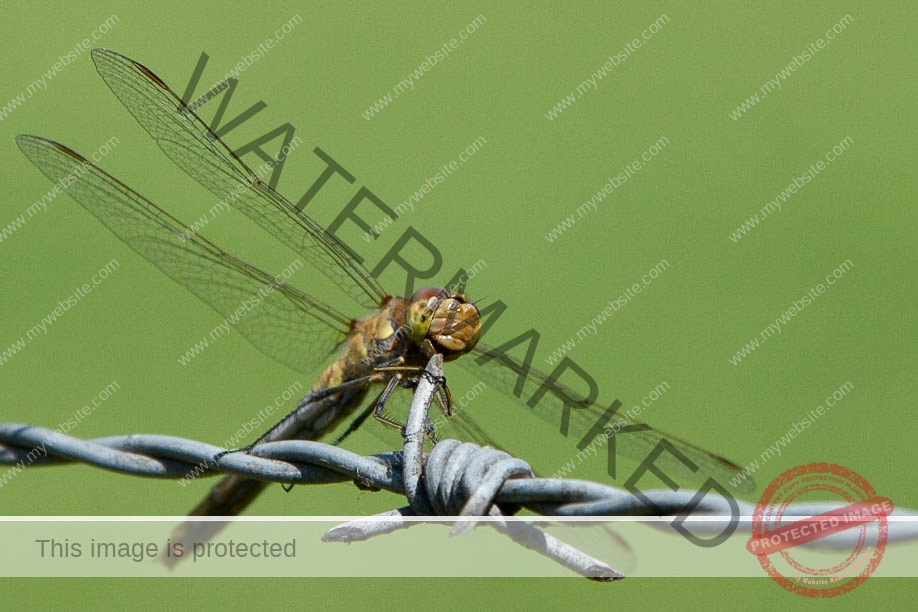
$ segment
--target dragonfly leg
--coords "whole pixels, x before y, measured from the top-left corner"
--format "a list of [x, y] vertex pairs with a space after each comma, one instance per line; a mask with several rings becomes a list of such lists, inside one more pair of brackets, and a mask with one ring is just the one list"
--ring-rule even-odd
[[381, 366], [373, 369], [376, 372], [390, 372], [411, 373], [412, 375], [408, 380], [414, 384], [416, 384], [419, 378], [423, 377], [433, 384], [439, 386], [446, 386], [446, 376], [439, 376], [435, 377], [429, 374], [424, 367], [416, 366]]
[[400, 423], [384, 415], [383, 411], [388, 400], [391, 395], [402, 381], [403, 375], [398, 373], [389, 380], [387, 385], [372, 404], [374, 418], [385, 426], [404, 431], [404, 426]]
[[[345, 431], [340, 434], [332, 444], [337, 446], [362, 425], [372, 413], [373, 417], [383, 424], [394, 429], [404, 430], [404, 426], [397, 421], [383, 414], [385, 406], [392, 394], [402, 382], [403, 376], [401, 372], [408, 371], [414, 373], [419, 371], [424, 372], [420, 368], [410, 367], [385, 367], [378, 370], [398, 372], [389, 380], [386, 386], [371, 404], [355, 418]], [[434, 381], [437, 386], [437, 397], [441, 407], [447, 415], [451, 414], [451, 401], [448, 390], [445, 386], [445, 380], [441, 378]], [[438, 441], [434, 433], [434, 428], [432, 423], [429, 419], [425, 419], [425, 430], [428, 437], [435, 445]]]
[[371, 404], [364, 410], [349, 424], [348, 428], [337, 437], [331, 444], [334, 446], [340, 445], [347, 437], [358, 429], [374, 411], [375, 403]]
[[446, 417], [451, 417], [453, 405], [449, 388], [446, 382], [445, 376], [439, 376], [435, 377], [428, 373], [425, 369], [417, 368], [418, 375], [426, 379], [435, 386], [436, 399], [441, 410]]
[[404, 363], [405, 359], [403, 356], [400, 356], [388, 362], [384, 362], [380, 365], [373, 369], [375, 370], [379, 370], [401, 365]]
[[[386, 386], [372, 403], [353, 420], [346, 430], [339, 435], [332, 444], [337, 446], [362, 425], [372, 413], [376, 420], [387, 426], [395, 429], [404, 430], [404, 425], [384, 415], [383, 410], [391, 395], [401, 383], [403, 377], [401, 373], [397, 373], [389, 381]], [[450, 405], [448, 391], [445, 400], [442, 391], [445, 387], [438, 385], [438, 400], [441, 404], [441, 409], [447, 410]], [[435, 445], [437, 441], [432, 423], [427, 419], [425, 425], [426, 434]], [[409, 367], [403, 368], [386, 368], [386, 371], [396, 371], [400, 372], [404, 370], [416, 372], [419, 368]], [[441, 383], [446, 381], [435, 381]]]
[[424, 372], [424, 368], [417, 366], [391, 365], [385, 365], [374, 368], [374, 372], [393, 372], [406, 373], [419, 374]]
[[[439, 407], [442, 413], [449, 419], [452, 415], [452, 403], [450, 390], [446, 383], [445, 376], [433, 377], [425, 371], [421, 373], [435, 386], [435, 395]], [[428, 416], [425, 415], [425, 424], [426, 432], [428, 437], [435, 446], [438, 442], [438, 438], [435, 434], [435, 429]]]
[[438, 404], [441, 410], [447, 418], [452, 417], [453, 411], [453, 406], [451, 398], [451, 394], [449, 388], [443, 379], [437, 387], [437, 396]]
[[[441, 397], [437, 397], [441, 404], [441, 409], [444, 409], [447, 414], [451, 414], [451, 397], [446, 382], [445, 376], [440, 376], [434, 377], [427, 372], [425, 368], [417, 366], [397, 366], [387, 367], [385, 366], [374, 369], [378, 372], [389, 372], [408, 373], [412, 374], [407, 379], [411, 386], [416, 386], [420, 378], [423, 377], [436, 387], [439, 394], [445, 390], [445, 400]], [[404, 385], [408, 387], [409, 383]]]
[[326, 388], [312, 391], [299, 404], [317, 401], [325, 398], [351, 389], [363, 387], [371, 383], [381, 382], [385, 379], [381, 373], [374, 372], [370, 375], [354, 379], [336, 386]]
[[[424, 377], [436, 387], [436, 399], [441, 410], [448, 418], [452, 416], [453, 410], [453, 406], [449, 389], [444, 376], [433, 377], [424, 368], [416, 366], [399, 366], [397, 367], [382, 367], [376, 369], [384, 371], [408, 372], [412, 373], [411, 382], [416, 385], [419, 378]], [[426, 416], [426, 433], [433, 443], [437, 444], [437, 437], [433, 435], [434, 429], [432, 424]], [[392, 425], [392, 421], [386, 424]]]
[[425, 428], [426, 434], [429, 439], [434, 446], [440, 442], [435, 434], [435, 429], [432, 422], [427, 418], [425, 418]]
[[432, 343], [430, 339], [426, 339], [421, 343], [420, 348], [423, 354], [429, 359], [433, 357], [436, 352], [436, 350]]

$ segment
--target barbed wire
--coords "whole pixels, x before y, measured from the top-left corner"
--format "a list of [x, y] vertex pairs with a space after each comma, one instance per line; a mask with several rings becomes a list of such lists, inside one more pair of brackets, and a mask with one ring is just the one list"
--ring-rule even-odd
[[[405, 446], [400, 451], [364, 456], [325, 443], [299, 440], [263, 443], [244, 453], [219, 454], [227, 449], [197, 441], [166, 435], [138, 434], [82, 440], [39, 426], [0, 422], [0, 463], [20, 468], [82, 463], [127, 475], [167, 479], [203, 478], [226, 474], [287, 485], [302, 485], [353, 482], [362, 489], [390, 491], [408, 497], [408, 506], [333, 528], [322, 537], [324, 541], [355, 542], [418, 524], [409, 517], [465, 517], [462, 521], [449, 520], [454, 535], [472, 529], [476, 522], [466, 517], [492, 516], [488, 524], [517, 542], [588, 578], [606, 581], [625, 577], [622, 573], [551, 536], [530, 523], [504, 519], [523, 508], [547, 517], [681, 516], [692, 502], [691, 517], [701, 516], [709, 519], [692, 523], [695, 536], [721, 534], [731, 525], [748, 523], [756, 507], [747, 501], [726, 499], [712, 492], [695, 501], [697, 491], [644, 490], [655, 509], [627, 491], [589, 481], [535, 477], [529, 464], [502, 451], [456, 440], [441, 440], [426, 455], [423, 451], [428, 411], [442, 377], [442, 359], [435, 355], [417, 386], [405, 430]], [[787, 515], [812, 516], [840, 508], [836, 503], [797, 503], [786, 508]], [[814, 544], [831, 549], [846, 549], [857, 542], [858, 530], [849, 530], [821, 539]], [[918, 522], [910, 521], [889, 524], [889, 542], [918, 539]], [[897, 508], [891, 516], [915, 516], [916, 512]], [[652, 526], [666, 530], [672, 528], [669, 523], [652, 522]]]

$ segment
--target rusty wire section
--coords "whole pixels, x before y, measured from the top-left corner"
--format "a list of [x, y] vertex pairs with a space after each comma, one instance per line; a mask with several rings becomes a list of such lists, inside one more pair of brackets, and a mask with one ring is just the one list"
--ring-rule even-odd
[[[465, 517], [460, 521], [445, 521], [456, 535], [476, 526], [468, 517], [492, 516], [486, 524], [511, 537], [515, 541], [588, 578], [605, 581], [623, 578], [624, 574], [524, 522], [500, 519], [523, 508], [544, 516], [561, 517], [660, 516], [628, 491], [588, 481], [536, 478], [528, 464], [501, 451], [455, 440], [442, 440], [427, 454], [423, 454], [424, 421], [442, 375], [442, 359], [435, 355], [418, 385], [406, 427], [404, 448], [396, 452], [365, 456], [316, 441], [278, 441], [259, 445], [247, 453], [228, 454], [213, 460], [224, 448], [173, 436], [142, 434], [81, 440], [32, 425], [0, 423], [0, 463], [31, 467], [83, 463], [127, 475], [169, 479], [187, 479], [190, 473], [202, 478], [228, 474], [275, 483], [301, 485], [353, 482], [362, 489], [390, 491], [407, 497], [409, 505], [366, 520], [349, 523], [331, 529], [322, 537], [325, 541], [354, 542], [419, 524], [407, 518], [420, 516]], [[690, 517], [709, 517], [702, 522], [692, 522], [692, 533], [699, 535], [723, 533], [731, 524], [748, 524], [755, 505], [737, 499], [738, 513], [725, 498], [710, 492], [693, 509]], [[682, 515], [697, 492], [662, 489], [643, 492], [668, 516]], [[889, 524], [889, 542], [918, 539], [918, 521], [902, 521]], [[857, 530], [851, 530], [820, 540], [821, 547], [843, 550], [857, 540]], [[792, 504], [787, 511], [800, 516], [814, 516], [839, 507], [832, 503]], [[892, 516], [914, 516], [918, 513], [898, 508]], [[650, 525], [668, 530], [671, 524], [654, 522]]]

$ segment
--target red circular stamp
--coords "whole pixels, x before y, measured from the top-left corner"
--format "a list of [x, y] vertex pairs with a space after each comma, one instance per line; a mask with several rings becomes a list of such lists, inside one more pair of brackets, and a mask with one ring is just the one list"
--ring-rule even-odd
[[[768, 485], [756, 507], [752, 523], [752, 535], [746, 548], [757, 557], [764, 570], [781, 586], [790, 592], [807, 597], [828, 598], [849, 592], [864, 582], [874, 572], [883, 556], [888, 536], [887, 516], [893, 511], [893, 504], [888, 498], [880, 497], [866, 480], [851, 470], [840, 465], [825, 463], [813, 463], [789, 469]], [[787, 511], [790, 504], [825, 502], [827, 495], [838, 498], [847, 505], [812, 517], [788, 518], [793, 515]], [[850, 536], [851, 547], [842, 551], [818, 551], [802, 545], [848, 530], [857, 530], [856, 536]], [[871, 525], [876, 520], [876, 529]]]

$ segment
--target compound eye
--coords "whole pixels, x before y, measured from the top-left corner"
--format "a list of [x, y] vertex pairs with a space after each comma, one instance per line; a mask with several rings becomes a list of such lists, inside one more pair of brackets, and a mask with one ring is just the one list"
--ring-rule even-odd
[[419, 290], [412, 296], [411, 301], [414, 302], [420, 301], [425, 302], [432, 298], [437, 297], [445, 299], [450, 297], [448, 292], [445, 289], [436, 287], [426, 287]]

